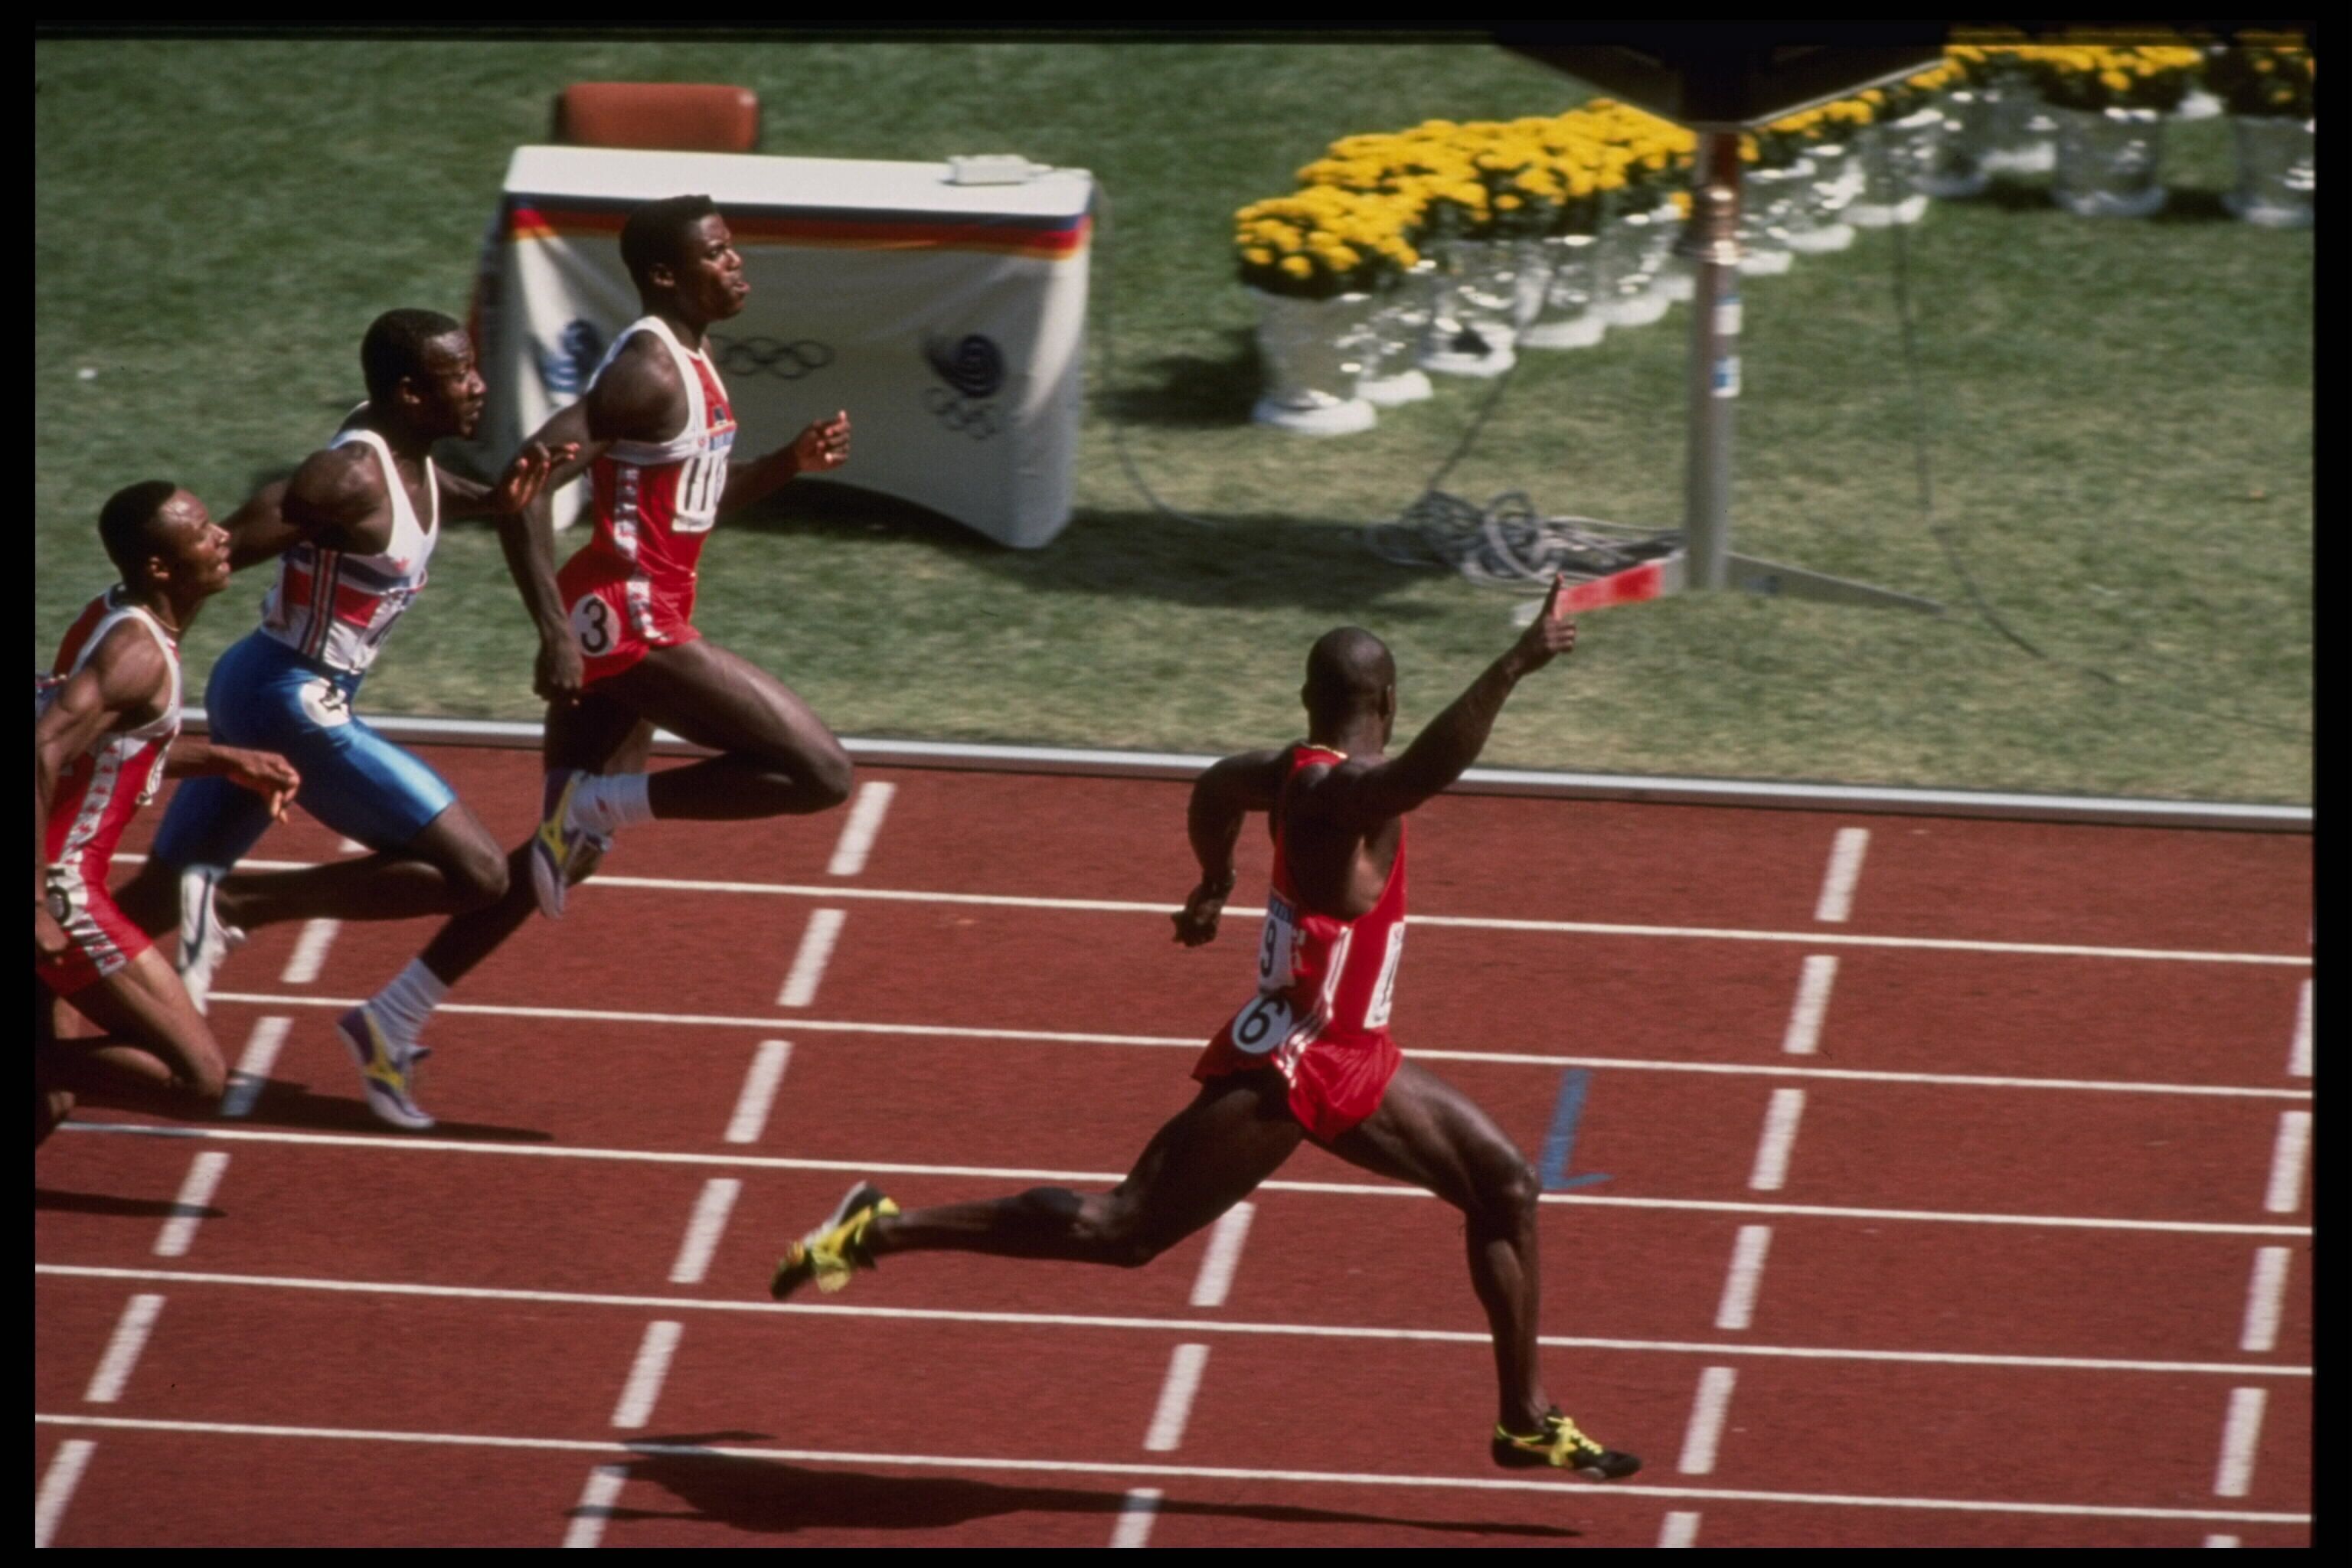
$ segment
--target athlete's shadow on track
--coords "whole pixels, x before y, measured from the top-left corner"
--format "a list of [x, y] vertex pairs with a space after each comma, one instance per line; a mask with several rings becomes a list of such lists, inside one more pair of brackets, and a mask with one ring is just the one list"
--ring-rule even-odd
[[[240, 1123], [327, 1131], [375, 1133], [396, 1139], [403, 1135], [376, 1119], [362, 1100], [346, 1094], [315, 1094], [307, 1084], [271, 1080], [266, 1085], [249, 1113], [240, 1119]], [[443, 1120], [425, 1135], [435, 1138], [514, 1142], [551, 1142], [553, 1135], [543, 1130]]]
[[189, 1210], [172, 1199], [132, 1198], [115, 1194], [62, 1191], [37, 1187], [34, 1195], [35, 1210], [150, 1219], [169, 1219], [185, 1214], [205, 1219], [224, 1217], [227, 1211], [211, 1205]]
[[[1121, 1491], [1003, 1485], [957, 1478], [803, 1468], [784, 1463], [726, 1456], [661, 1453], [636, 1458], [626, 1466], [629, 1479], [650, 1481], [667, 1489], [688, 1507], [680, 1510], [614, 1508], [614, 1520], [668, 1520], [719, 1523], [754, 1533], [786, 1533], [813, 1529], [935, 1530], [1002, 1515], [1034, 1512], [1095, 1515], [1105, 1519], [1105, 1533], [1126, 1504]], [[1581, 1532], [1566, 1527], [1507, 1521], [1416, 1518], [1271, 1504], [1211, 1503], [1168, 1499], [1157, 1505], [1160, 1514], [1300, 1524], [1364, 1524], [1434, 1532], [1571, 1539]], [[645, 1439], [648, 1445], [686, 1446], [760, 1439], [763, 1434], [730, 1432]]]

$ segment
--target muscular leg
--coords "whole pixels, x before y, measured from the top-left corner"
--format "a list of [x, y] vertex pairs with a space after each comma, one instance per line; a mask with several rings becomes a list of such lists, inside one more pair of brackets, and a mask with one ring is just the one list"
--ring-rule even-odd
[[[591, 771], [642, 771], [649, 758], [654, 725], [624, 705], [593, 693], [572, 706], [550, 708], [546, 723], [543, 761], [547, 769], [572, 768]], [[497, 900], [459, 914], [443, 925], [420, 955], [423, 963], [445, 984], [453, 986], [538, 911], [530, 872], [530, 843], [528, 839], [507, 856], [504, 889]], [[591, 848], [571, 879], [576, 884], [593, 875], [600, 857]]]
[[930, 1207], [879, 1218], [866, 1234], [871, 1254], [943, 1249], [1138, 1268], [1223, 1214], [1280, 1167], [1306, 1134], [1286, 1107], [1286, 1086], [1268, 1070], [1214, 1079], [1155, 1134], [1126, 1179], [1108, 1194], [1080, 1194], [1062, 1188], [1040, 1187], [1006, 1198]]
[[287, 921], [328, 918], [352, 921], [400, 920], [424, 915], [460, 913], [497, 903], [509, 889], [509, 867], [487, 828], [462, 802], [452, 802], [401, 848], [290, 871], [235, 872], [221, 882], [215, 904], [225, 922], [249, 930]]
[[1469, 1266], [1474, 1288], [1490, 1321], [1499, 1387], [1498, 1421], [1514, 1432], [1533, 1431], [1550, 1405], [1541, 1384], [1537, 1357], [1538, 1289], [1537, 1211], [1539, 1184], [1525, 1158], [1475, 1103], [1436, 1077], [1408, 1062], [1402, 1065], [1373, 1115], [1330, 1144], [1333, 1152], [1364, 1169], [1416, 1184], [1456, 1206], [1465, 1215]]
[[602, 688], [650, 721], [719, 755], [654, 775], [647, 781], [648, 801], [657, 819], [740, 820], [820, 812], [841, 805], [849, 795], [852, 763], [835, 737], [794, 692], [758, 666], [705, 639], [653, 650], [633, 668], [607, 679]]
[[216, 1043], [162, 952], [150, 947], [118, 971], [76, 992], [67, 1002], [106, 1032], [99, 1038], [59, 1040], [53, 1030], [37, 1031], [36, 1047], [43, 1082], [86, 1097], [184, 1115], [216, 1104], [225, 1088], [226, 1068]]

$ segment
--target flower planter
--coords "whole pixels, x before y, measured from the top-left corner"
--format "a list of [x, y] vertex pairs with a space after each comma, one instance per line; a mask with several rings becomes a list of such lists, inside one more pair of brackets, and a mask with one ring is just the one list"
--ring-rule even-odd
[[1396, 406], [1430, 398], [1434, 395], [1427, 375], [1412, 363], [1431, 320], [1436, 287], [1436, 265], [1425, 260], [1418, 263], [1394, 289], [1379, 297], [1365, 324], [1362, 347], [1363, 367], [1357, 387], [1358, 395], [1378, 407]]
[[2059, 122], [2058, 156], [2051, 190], [2053, 201], [2080, 216], [2146, 217], [2163, 208], [2168, 195], [2160, 175], [2165, 117], [2155, 110], [2110, 108], [2103, 110], [2053, 109]]
[[2056, 117], [2030, 81], [2013, 73], [1982, 94], [1987, 119], [1984, 166], [1990, 173], [2044, 174], [2055, 167]]
[[1670, 204], [1652, 202], [1650, 205], [1615, 212], [1602, 228], [1596, 245], [1596, 313], [1610, 326], [1629, 327], [1653, 323], [1665, 315], [1669, 300], [1654, 288], [1661, 268], [1669, 260], [1679, 217]]
[[1851, 144], [1824, 143], [1814, 146], [1805, 160], [1811, 167], [1811, 177], [1804, 184], [1801, 199], [1793, 205], [1787, 239], [1790, 249], [1799, 254], [1828, 254], [1849, 248], [1854, 241], [1854, 227], [1844, 218], [1847, 209], [1863, 188], [1862, 169]]
[[1811, 174], [1811, 163], [1801, 160], [1791, 165], [1775, 168], [1759, 166], [1743, 171], [1738, 232], [1741, 273], [1750, 276], [1772, 276], [1789, 271], [1795, 257], [1789, 241], [1791, 213]]
[[1356, 352], [1370, 315], [1372, 296], [1353, 293], [1326, 300], [1293, 298], [1252, 289], [1259, 312], [1257, 340], [1269, 386], [1252, 410], [1253, 421], [1294, 433], [1328, 436], [1355, 433], [1371, 427], [1377, 417], [1373, 405], [1356, 394], [1362, 363]]
[[2242, 220], [2263, 227], [2306, 228], [2315, 223], [2315, 122], [2280, 117], [2232, 116], [2232, 128], [2238, 160], [2238, 184], [2224, 198], [2226, 206]]
[[1591, 234], [1548, 237], [1541, 242], [1544, 269], [1538, 310], [1518, 333], [1517, 347], [1552, 350], [1592, 346], [1601, 342], [1609, 324], [1596, 308], [1598, 239]]
[[1928, 133], [1918, 163], [1913, 172], [1913, 184], [1916, 192], [1938, 199], [1959, 199], [1979, 195], [1989, 186], [1992, 174], [1990, 140], [1995, 105], [1981, 92], [1961, 89], [1948, 95], [1939, 106], [1940, 125]]
[[2172, 112], [2172, 118], [2182, 121], [2196, 121], [2216, 118], [2223, 112], [2224, 107], [2218, 97], [2201, 88], [2194, 88], [2189, 90]]
[[1847, 220], [1858, 227], [1879, 228], [1916, 223], [1925, 216], [1928, 197], [1918, 188], [1917, 178], [1926, 166], [1934, 136], [1943, 129], [1942, 112], [1931, 106], [1895, 121], [1866, 127], [1862, 136], [1863, 190], [1847, 210]]
[[1517, 306], [1517, 263], [1508, 245], [1491, 241], [1456, 240], [1446, 245], [1439, 262], [1436, 299], [1418, 363], [1421, 369], [1436, 374], [1477, 377], [1498, 375], [1515, 364], [1513, 313]]

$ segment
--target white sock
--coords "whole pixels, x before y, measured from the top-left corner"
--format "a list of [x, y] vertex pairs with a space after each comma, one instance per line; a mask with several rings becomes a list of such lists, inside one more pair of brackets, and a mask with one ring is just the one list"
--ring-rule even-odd
[[420, 958], [412, 961], [372, 999], [371, 1005], [386, 1028], [408, 1044], [417, 1043], [435, 1009], [446, 997], [449, 988]]
[[641, 773], [588, 776], [574, 789], [569, 812], [572, 826], [609, 836], [623, 827], [656, 820], [649, 801], [647, 774]]

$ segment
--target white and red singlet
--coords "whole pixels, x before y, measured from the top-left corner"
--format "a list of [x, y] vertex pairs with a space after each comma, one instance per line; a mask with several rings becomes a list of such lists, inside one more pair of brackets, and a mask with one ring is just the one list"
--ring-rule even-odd
[[429, 562], [439, 536], [439, 489], [436, 470], [428, 456], [423, 465], [432, 515], [429, 522], [418, 516], [384, 437], [362, 426], [347, 426], [330, 442], [331, 448], [360, 442], [374, 451], [394, 516], [391, 536], [380, 552], [358, 555], [306, 540], [290, 546], [280, 558], [278, 578], [264, 603], [259, 631], [318, 666], [350, 674], [363, 674], [372, 666], [391, 629], [426, 583]]
[[1282, 833], [1284, 801], [1303, 767], [1339, 763], [1344, 753], [1303, 742], [1291, 751], [1280, 796], [1270, 817], [1276, 841], [1271, 890], [1257, 952], [1257, 994], [1210, 1043], [1192, 1071], [1198, 1080], [1271, 1066], [1289, 1085], [1288, 1103], [1294, 1116], [1319, 1141], [1328, 1142], [1368, 1117], [1377, 1107], [1402, 1057], [1387, 1028], [1406, 928], [1406, 825], [1401, 821], [1395, 858], [1380, 897], [1370, 910], [1351, 921], [1307, 910], [1297, 892]]
[[691, 623], [697, 584], [696, 570], [705, 536], [714, 525], [737, 427], [723, 384], [706, 352], [686, 350], [661, 318], [647, 315], [622, 332], [594, 373], [603, 375], [635, 334], [650, 332], [663, 344], [677, 366], [687, 395], [688, 413], [681, 431], [663, 443], [614, 440], [592, 466], [594, 535], [560, 571], [557, 583], [590, 684], [635, 666], [653, 647], [689, 643], [701, 636]]
[[106, 887], [112, 856], [130, 817], [160, 790], [166, 753], [180, 729], [181, 670], [175, 642], [152, 614], [123, 600], [119, 586], [93, 599], [68, 629], [48, 675], [36, 675], [36, 719], [110, 634], [130, 623], [129, 636], [152, 636], [164, 654], [170, 679], [162, 715], [134, 728], [103, 733], [69, 763], [55, 783], [44, 829], [47, 908], [69, 938], [69, 947], [57, 959], [36, 962], [36, 974], [58, 995], [68, 995], [122, 967], [152, 943], [118, 910]]

